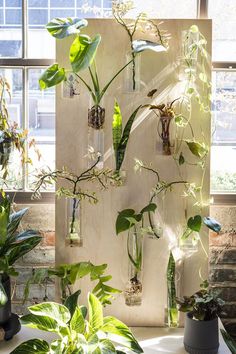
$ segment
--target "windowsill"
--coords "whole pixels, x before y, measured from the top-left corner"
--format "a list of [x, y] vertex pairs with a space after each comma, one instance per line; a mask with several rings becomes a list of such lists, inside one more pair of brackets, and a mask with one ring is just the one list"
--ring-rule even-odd
[[14, 198], [14, 202], [18, 204], [51, 204], [55, 203], [55, 192], [49, 191], [41, 192], [41, 199], [32, 199], [32, 196], [33, 192], [31, 191], [6, 191], [6, 194], [10, 196], [10, 198]]

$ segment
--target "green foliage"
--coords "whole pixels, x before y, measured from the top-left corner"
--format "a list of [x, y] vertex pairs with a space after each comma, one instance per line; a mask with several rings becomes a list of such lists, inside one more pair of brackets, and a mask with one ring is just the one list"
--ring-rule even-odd
[[175, 276], [175, 261], [172, 253], [170, 250], [170, 252], [167, 269], [167, 285], [168, 305], [168, 310], [167, 308], [168, 314], [168, 322], [170, 327], [174, 327], [178, 326], [178, 312], [176, 298]]
[[86, 69], [91, 65], [94, 60], [96, 53], [98, 47], [101, 40], [101, 35], [96, 35], [93, 40], [89, 36], [85, 35], [80, 35], [75, 38], [70, 48], [70, 60], [73, 71], [73, 72], [77, 73], [78, 72]]
[[221, 328], [221, 333], [225, 342], [232, 354], [235, 354], [236, 352], [236, 342], [229, 334], [229, 333], [222, 329]]
[[39, 80], [39, 84], [41, 89], [45, 89], [48, 88], [55, 86], [60, 83], [66, 79], [65, 70], [64, 68], [61, 68], [60, 69], [59, 64], [55, 63], [47, 68], [40, 77]]
[[[16, 261], [37, 246], [41, 240], [40, 233], [33, 230], [29, 230], [17, 233], [17, 229], [21, 220], [26, 213], [27, 209], [23, 209], [15, 213], [11, 213], [11, 203], [9, 199], [2, 192], [0, 203], [0, 272], [9, 275], [15, 276], [17, 273], [13, 266]], [[0, 280], [0, 305], [4, 305], [7, 300], [5, 292]]]
[[202, 321], [206, 321], [211, 320], [215, 318], [221, 314], [224, 301], [218, 297], [218, 294], [212, 289], [203, 288], [189, 297], [185, 296], [181, 299], [177, 299], [178, 307], [179, 311], [184, 312], [190, 312], [194, 319]]
[[195, 215], [194, 217], [190, 217], [188, 220], [187, 224], [188, 228], [190, 228], [192, 231], [199, 232], [201, 228], [202, 222], [202, 217], [199, 215]]
[[[31, 328], [35, 328], [49, 332], [53, 331], [58, 335], [58, 339], [54, 340], [51, 344], [38, 339], [32, 339], [21, 344], [9, 354], [32, 354], [32, 349], [39, 354], [79, 354], [94, 353], [98, 354], [119, 353], [125, 349], [131, 350], [136, 353], [143, 353], [142, 349], [130, 330], [125, 324], [113, 317], [103, 317], [103, 313], [102, 306], [98, 299], [91, 292], [88, 296], [88, 304], [89, 312], [88, 320], [84, 318], [82, 307], [77, 305], [73, 314], [63, 305], [51, 302], [47, 302], [29, 307], [30, 314], [22, 317], [21, 320], [22, 324]], [[117, 344], [123, 348], [116, 349]]]
[[145, 213], [152, 212], [156, 211], [156, 207], [157, 207], [155, 203], [150, 203], [142, 209], [139, 213], [136, 213], [134, 209], [125, 209], [118, 213], [118, 215], [116, 221], [116, 233], [117, 235], [122, 232], [129, 230], [143, 219]]
[[205, 143], [201, 143], [196, 141], [188, 140], [184, 140], [186, 143], [188, 147], [192, 154], [201, 159], [203, 159], [208, 153], [209, 152], [209, 148]]
[[129, 139], [132, 126], [138, 112], [141, 107], [141, 105], [137, 108], [135, 110], [131, 115], [128, 120], [126, 124], [122, 135], [122, 117], [120, 108], [117, 102], [115, 102], [113, 120], [112, 126], [113, 138], [113, 145], [115, 154], [116, 168], [116, 173], [118, 174], [121, 168], [124, 159], [128, 141]]
[[189, 218], [187, 222], [187, 226], [181, 237], [182, 242], [183, 241], [187, 239], [193, 232], [197, 232], [198, 233], [201, 231], [202, 223], [204, 223], [204, 225], [213, 231], [217, 233], [219, 233], [221, 229], [221, 226], [218, 221], [211, 217], [204, 217], [203, 219], [201, 215], [196, 215], [194, 216]]
[[99, 299], [103, 305], [111, 304], [111, 300], [113, 299], [115, 294], [119, 293], [121, 291], [106, 284], [112, 279], [112, 277], [104, 274], [107, 268], [107, 264], [98, 265], [94, 265], [90, 262], [78, 262], [80, 263], [68, 264], [64, 264], [54, 267], [46, 269], [40, 270], [42, 269], [35, 270], [34, 274], [28, 281], [25, 287], [24, 294], [24, 300], [26, 301], [28, 297], [29, 292], [29, 288], [32, 283], [36, 283], [43, 284], [54, 277], [58, 278], [60, 282], [61, 296], [62, 303], [66, 305], [73, 314], [80, 292], [80, 290], [76, 291], [75, 293], [71, 294], [71, 287], [78, 281], [82, 278], [89, 275], [91, 282], [95, 281], [97, 282], [95, 286], [92, 291]]
[[83, 19], [75, 18], [66, 17], [68, 18], [55, 18], [49, 22], [46, 26], [46, 28], [50, 34], [54, 37], [58, 39], [62, 39], [71, 35], [80, 33], [80, 29], [86, 27], [88, 24], [87, 20]]

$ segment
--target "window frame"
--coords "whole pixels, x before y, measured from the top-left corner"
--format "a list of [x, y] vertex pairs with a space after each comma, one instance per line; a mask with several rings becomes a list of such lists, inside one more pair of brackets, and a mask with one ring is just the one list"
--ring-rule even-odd
[[[49, 66], [54, 63], [54, 59], [28, 58], [27, 54], [28, 54], [27, 46], [28, 40], [28, 21], [27, 0], [21, 0], [22, 6], [22, 54], [21, 58], [0, 58], [0, 67], [14, 68], [18, 68], [22, 69], [23, 81], [22, 91], [23, 107], [22, 105], [23, 113], [23, 128], [27, 127], [28, 95], [28, 69], [39, 67], [41, 68]], [[213, 200], [213, 203], [236, 203], [236, 192], [234, 193], [216, 193], [210, 195]], [[197, 19], [208, 19], [208, 0], [197, 0]], [[23, 191], [10, 191], [9, 194], [16, 194], [18, 202], [24, 201], [25, 202], [30, 201], [32, 192], [26, 190], [26, 180], [24, 177], [23, 182]], [[224, 62], [214, 61], [212, 64], [212, 70], [227, 70], [236, 71], [236, 62]], [[55, 196], [55, 192], [43, 192], [42, 196], [44, 201], [54, 202]], [[23, 175], [27, 168], [24, 164], [23, 169]]]

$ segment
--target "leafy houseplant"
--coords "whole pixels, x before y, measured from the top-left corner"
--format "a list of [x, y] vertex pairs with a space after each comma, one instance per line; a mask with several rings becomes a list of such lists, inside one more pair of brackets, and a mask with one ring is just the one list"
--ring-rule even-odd
[[[24, 300], [26, 301], [28, 297], [30, 286], [33, 283], [37, 283], [45, 286], [45, 300], [48, 300], [47, 293], [47, 283], [51, 280], [56, 278], [59, 279], [60, 288], [61, 294], [61, 300], [64, 305], [67, 297], [73, 295], [72, 290], [72, 286], [81, 279], [88, 275], [89, 275], [92, 282], [96, 281], [96, 284], [92, 291], [93, 294], [97, 296], [102, 305], [106, 305], [111, 304], [111, 299], [112, 301], [114, 295], [120, 293], [120, 291], [106, 284], [106, 283], [113, 278], [109, 275], [104, 274], [107, 267], [107, 264], [95, 265], [90, 262], [81, 262], [77, 263], [69, 264], [64, 264], [53, 267], [46, 269], [36, 269], [33, 273], [32, 277], [28, 281], [25, 288], [24, 295]], [[76, 293], [81, 293], [79, 289]]]
[[11, 313], [11, 299], [10, 276], [17, 276], [18, 274], [14, 268], [14, 263], [20, 258], [37, 246], [41, 240], [39, 232], [33, 230], [29, 230], [17, 233], [17, 229], [23, 217], [26, 213], [28, 209], [26, 208], [17, 212], [11, 213], [11, 203], [6, 195], [2, 192], [0, 203], [0, 325], [4, 324], [10, 319]]
[[[22, 324], [28, 327], [35, 328], [49, 332], [53, 332], [57, 334], [59, 338], [49, 343], [40, 339], [31, 339], [21, 344], [9, 354], [32, 354], [32, 348], [34, 348], [34, 352], [44, 354], [61, 354], [65, 353], [69, 354], [90, 353], [125, 353], [124, 349], [128, 349], [136, 353], [144, 352], [130, 330], [126, 325], [114, 317], [111, 316], [103, 317], [103, 313], [102, 306], [98, 299], [92, 294], [88, 294], [88, 311], [86, 307], [77, 305], [76, 299], [69, 297], [66, 302], [66, 306], [52, 302], [48, 302], [29, 307], [30, 314], [22, 317], [21, 320]], [[118, 343], [122, 349], [116, 347]], [[86, 318], [88, 312], [88, 320]]]
[[2, 170], [4, 171], [3, 178], [5, 180], [8, 174], [8, 169], [7, 169], [10, 157], [10, 156], [15, 148], [20, 152], [21, 156], [22, 162], [26, 162], [25, 151], [25, 140], [27, 136], [27, 131], [19, 129], [16, 123], [10, 122], [10, 119], [7, 106], [7, 96], [11, 99], [10, 86], [6, 79], [0, 76], [0, 165]]
[[151, 203], [146, 206], [137, 214], [134, 209], [125, 209], [118, 213], [116, 221], [116, 232], [117, 236], [120, 232], [128, 231], [127, 240], [127, 252], [129, 260], [129, 278], [124, 295], [125, 293], [125, 299], [126, 305], [130, 306], [134, 306], [141, 305], [142, 299], [142, 285], [143, 251], [143, 237], [147, 230], [144, 226], [144, 215], [149, 212], [154, 212], [157, 206], [153, 203]]
[[138, 112], [141, 107], [141, 106], [137, 107], [133, 113], [132, 113], [127, 122], [123, 131], [122, 126], [122, 116], [120, 108], [117, 102], [115, 102], [114, 108], [114, 112], [112, 125], [113, 141], [113, 146], [115, 157], [115, 173], [119, 178], [120, 176], [120, 171], [124, 159], [128, 141], [129, 139], [132, 126]]
[[189, 297], [186, 296], [182, 299], [177, 299], [179, 311], [186, 312], [184, 343], [185, 348], [188, 353], [205, 353], [214, 354], [218, 353], [219, 341], [218, 316], [222, 313], [222, 306], [224, 303], [213, 290], [205, 287], [203, 283], [203, 287], [196, 293]]
[[[116, 179], [116, 177], [110, 169], [105, 169], [99, 170], [95, 168], [101, 159], [99, 155], [97, 159], [91, 167], [77, 175], [69, 171], [64, 167], [60, 170], [51, 171], [50, 169], [46, 170], [45, 169], [41, 170], [37, 177], [34, 188], [33, 198], [37, 199], [41, 197], [40, 191], [46, 188], [48, 184], [52, 184], [58, 181], [67, 182], [67, 187], [61, 186], [56, 192], [57, 197], [66, 197], [72, 204], [71, 213], [69, 216], [69, 225], [66, 243], [73, 247], [76, 244], [82, 246], [82, 237], [79, 233], [80, 229], [76, 229], [76, 225], [80, 224], [80, 220], [77, 219], [77, 210], [83, 200], [87, 200], [91, 203], [97, 204], [98, 199], [95, 193], [84, 189], [83, 182], [97, 182], [104, 189], [106, 189], [107, 181], [113, 183]], [[78, 233], [76, 235], [75, 229]]]

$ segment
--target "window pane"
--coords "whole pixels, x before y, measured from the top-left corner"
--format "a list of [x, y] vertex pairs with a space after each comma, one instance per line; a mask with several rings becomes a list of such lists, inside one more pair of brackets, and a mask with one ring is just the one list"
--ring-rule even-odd
[[73, 0], [51, 0], [51, 7], [54, 8], [65, 8], [63, 7], [67, 8], [70, 7], [74, 8], [75, 4], [75, 1]]
[[38, 79], [44, 69], [29, 69], [29, 115], [28, 119], [29, 123], [29, 132], [30, 140], [34, 139], [36, 143], [36, 148], [39, 150], [41, 157], [38, 161], [38, 155], [33, 146], [29, 150], [29, 156], [33, 162], [33, 166], [29, 166], [29, 188], [34, 180], [35, 170], [41, 167], [51, 166], [50, 167], [55, 168], [55, 89], [50, 89], [42, 92], [39, 88]]
[[236, 61], [236, 38], [235, 34], [236, 28], [236, 7], [235, 0], [229, 0], [222, 2], [222, 0], [208, 0], [209, 6], [209, 18], [213, 18], [213, 61]]
[[173, 0], [160, 0], [156, 1], [150, 0], [134, 0], [134, 6], [137, 8], [132, 12], [137, 13], [142, 11], [146, 13], [150, 16], [161, 18], [197, 18], [197, 0], [180, 0], [175, 3], [179, 5], [173, 7]]
[[41, 8], [41, 7], [46, 8], [48, 7], [48, 0], [29, 0], [28, 2], [28, 6], [30, 7], [34, 7]]
[[[9, 121], [12, 123], [16, 122], [19, 127], [22, 127], [22, 69], [8, 69], [0, 68], [0, 76], [5, 77], [10, 85], [11, 89], [11, 99], [6, 97], [8, 105]], [[7, 189], [23, 189], [22, 172], [21, 156], [16, 150], [11, 153], [9, 161], [8, 175], [6, 179], [7, 183]], [[0, 172], [0, 187], [2, 187], [2, 180], [3, 172]], [[6, 189], [6, 185], [4, 188]]]
[[236, 164], [233, 162], [236, 161], [236, 72], [224, 71], [213, 72], [213, 105], [212, 109], [213, 113], [212, 140], [211, 163], [211, 188], [212, 192], [236, 192]]
[[[19, 2], [11, 0], [6, 1], [6, 6], [4, 9], [0, 9], [0, 57], [22, 57], [22, 28], [21, 30], [22, 22], [22, 16], [21, 3], [17, 9]], [[10, 9], [7, 6], [15, 7]], [[3, 6], [3, 4], [1, 1], [0, 5]]]

